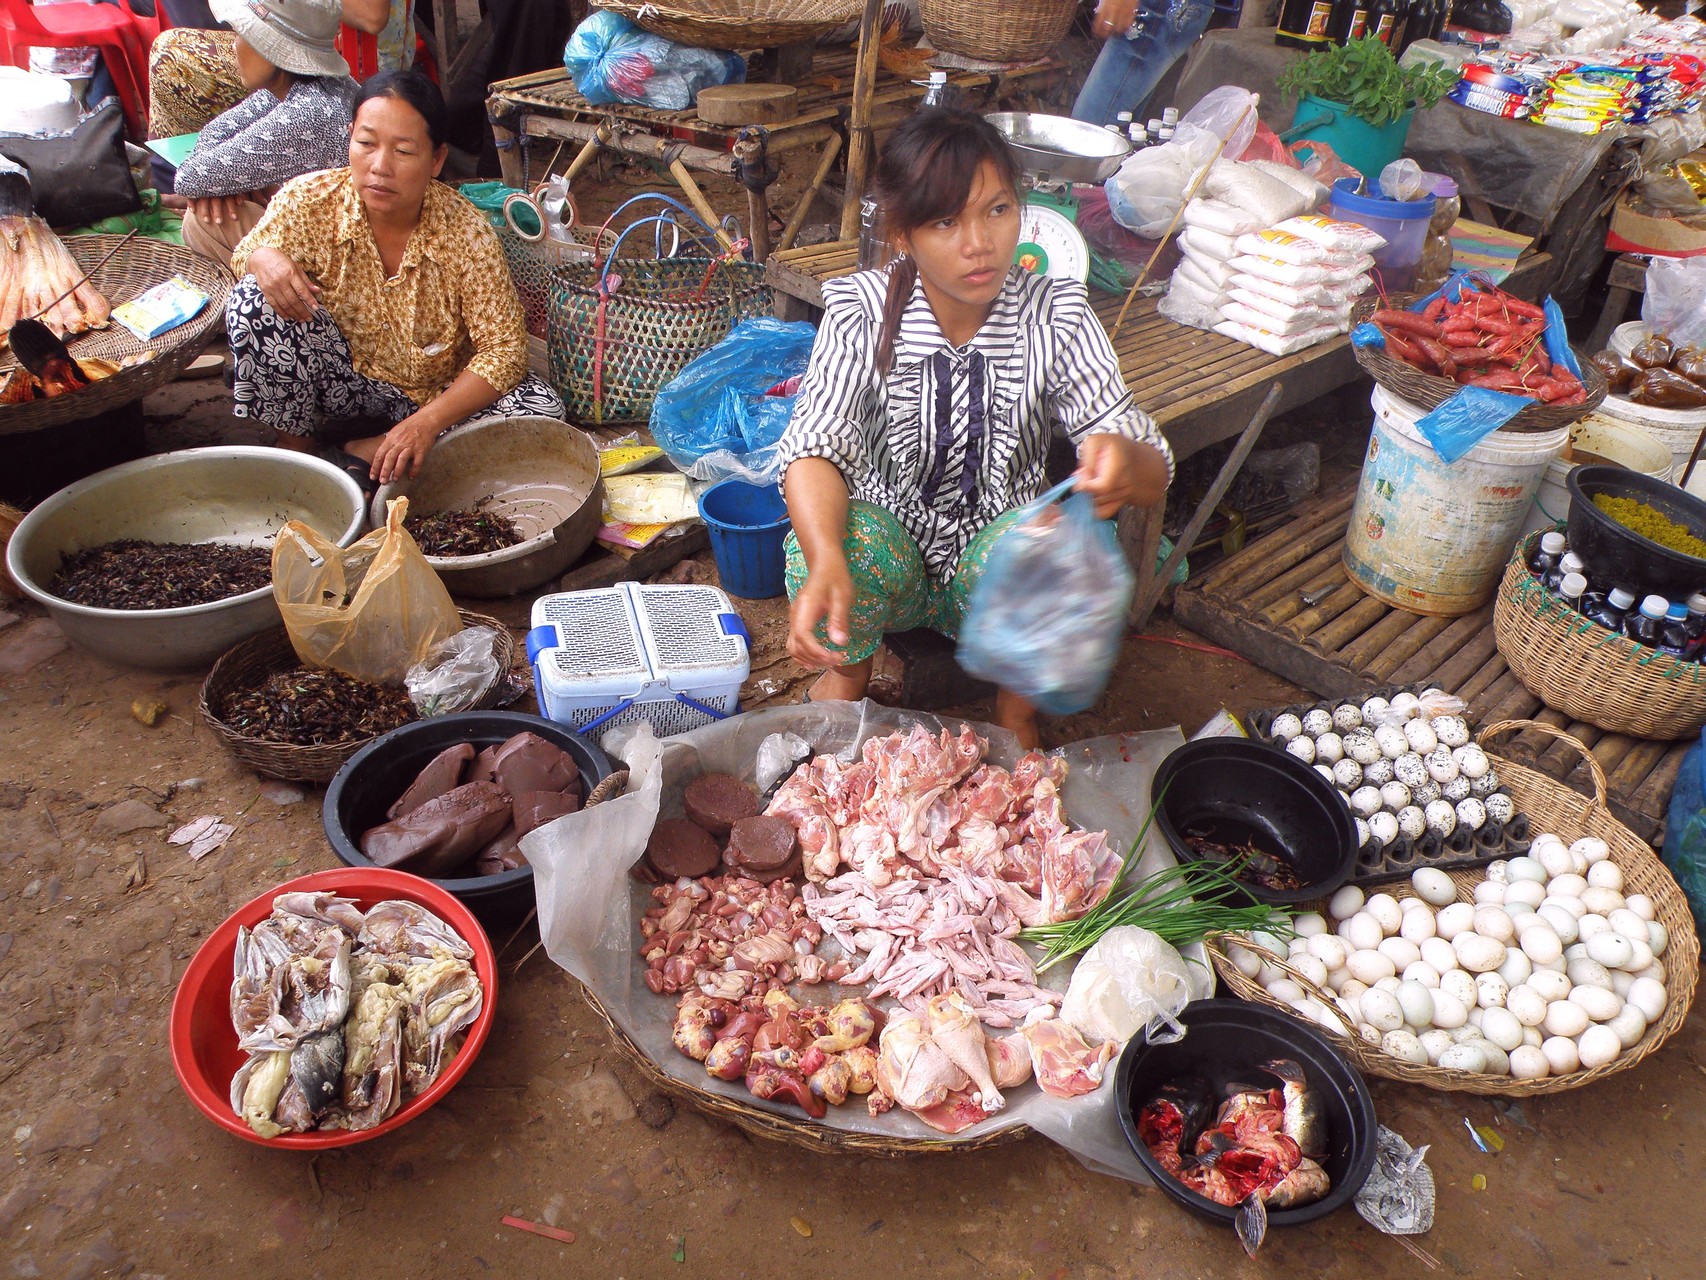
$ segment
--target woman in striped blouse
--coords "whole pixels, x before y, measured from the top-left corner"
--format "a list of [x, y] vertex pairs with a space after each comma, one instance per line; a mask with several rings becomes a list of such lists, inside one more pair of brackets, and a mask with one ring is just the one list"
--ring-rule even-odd
[[[861, 699], [869, 683], [872, 656], [886, 632], [926, 626], [954, 636], [993, 542], [1043, 490], [1049, 438], [1062, 430], [1078, 447], [1077, 483], [1106, 518], [1127, 504], [1150, 506], [1162, 500], [1171, 474], [1171, 453], [1151, 418], [1135, 406], [1083, 286], [1012, 267], [1022, 219], [1017, 166], [1000, 133], [974, 113], [940, 109], [920, 112], [899, 128], [886, 146], [873, 178], [889, 241], [902, 256], [883, 272], [861, 272], [825, 285], [825, 315], [781, 454], [793, 531], [788, 540], [789, 650], [802, 664], [826, 670], [811, 692], [816, 699]], [[1038, 740], [1034, 709], [1023, 698], [1002, 690], [994, 718], [1030, 746]]]

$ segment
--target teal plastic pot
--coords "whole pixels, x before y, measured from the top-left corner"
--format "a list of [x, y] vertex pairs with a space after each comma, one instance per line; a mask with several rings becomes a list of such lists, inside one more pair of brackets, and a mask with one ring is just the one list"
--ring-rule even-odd
[[1413, 109], [1387, 125], [1377, 127], [1354, 115], [1346, 104], [1305, 94], [1301, 96], [1294, 113], [1293, 125], [1286, 135], [1287, 141], [1300, 140], [1306, 143], [1327, 143], [1341, 160], [1355, 168], [1371, 181], [1377, 181], [1383, 168], [1401, 156], [1414, 113]]

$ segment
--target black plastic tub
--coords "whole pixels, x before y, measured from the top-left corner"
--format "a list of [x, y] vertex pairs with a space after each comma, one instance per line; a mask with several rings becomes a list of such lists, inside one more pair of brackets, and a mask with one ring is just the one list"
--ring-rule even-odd
[[1354, 820], [1337, 790], [1309, 765], [1273, 747], [1245, 738], [1209, 738], [1183, 744], [1162, 762], [1152, 783], [1152, 794], [1163, 797], [1156, 824], [1181, 863], [1200, 859], [1184, 838], [1187, 831], [1202, 831], [1227, 844], [1252, 840], [1259, 848], [1288, 862], [1304, 883], [1298, 890], [1274, 890], [1244, 881], [1250, 898], [1273, 904], [1295, 904], [1330, 893], [1348, 880], [1356, 867], [1357, 837]]
[[[407, 724], [381, 736], [351, 757], [333, 778], [323, 801], [323, 826], [333, 851], [347, 866], [373, 866], [358, 845], [363, 832], [386, 821], [385, 813], [432, 758], [448, 747], [467, 742], [477, 749], [498, 744], [522, 732], [532, 732], [566, 751], [575, 759], [588, 793], [613, 770], [603, 750], [560, 725], [530, 714], [499, 711], [478, 711], [435, 717]], [[518, 921], [534, 903], [533, 868], [525, 865], [497, 875], [428, 879], [467, 904], [486, 924]]]
[[1659, 545], [1609, 517], [1592, 503], [1595, 496], [1626, 497], [1645, 503], [1701, 538], [1706, 538], [1706, 503], [1672, 483], [1616, 466], [1587, 465], [1574, 468], [1568, 475], [1569, 508], [1567, 534], [1570, 549], [1583, 559], [1589, 580], [1599, 591], [1621, 586], [1637, 595], [1658, 594], [1676, 603], [1706, 587], [1706, 561]]
[[1328, 1122], [1329, 1149], [1320, 1161], [1331, 1180], [1330, 1190], [1322, 1199], [1293, 1209], [1269, 1210], [1269, 1227], [1293, 1226], [1322, 1218], [1349, 1202], [1368, 1178], [1376, 1155], [1377, 1120], [1368, 1087], [1358, 1071], [1315, 1028], [1261, 1005], [1234, 1000], [1204, 1000], [1188, 1005], [1179, 1018], [1188, 1031], [1180, 1041], [1152, 1045], [1141, 1034], [1127, 1043], [1115, 1072], [1116, 1102], [1120, 1126], [1139, 1161], [1168, 1198], [1202, 1217], [1232, 1227], [1238, 1207], [1223, 1206], [1190, 1190], [1163, 1169], [1138, 1135], [1137, 1117], [1163, 1084], [1184, 1076], [1203, 1075], [1216, 1082], [1235, 1078], [1257, 1086], [1270, 1081], [1257, 1067], [1270, 1059], [1287, 1058], [1301, 1065], [1308, 1086], [1320, 1095]]

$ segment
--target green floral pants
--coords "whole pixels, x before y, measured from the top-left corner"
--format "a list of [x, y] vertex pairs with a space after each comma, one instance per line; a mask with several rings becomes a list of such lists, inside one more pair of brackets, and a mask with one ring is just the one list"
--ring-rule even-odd
[[[864, 501], [851, 501], [844, 549], [854, 589], [845, 664], [859, 663], [873, 654], [886, 633], [926, 627], [956, 638], [973, 588], [981, 576], [996, 539], [1020, 518], [1017, 509], [999, 516], [975, 536], [959, 560], [955, 577], [945, 585], [930, 579], [917, 546], [896, 517], [886, 509]], [[806, 563], [794, 533], [786, 538], [786, 586], [790, 598], [796, 596], [807, 579]], [[818, 639], [828, 646], [826, 627], [819, 623]]]

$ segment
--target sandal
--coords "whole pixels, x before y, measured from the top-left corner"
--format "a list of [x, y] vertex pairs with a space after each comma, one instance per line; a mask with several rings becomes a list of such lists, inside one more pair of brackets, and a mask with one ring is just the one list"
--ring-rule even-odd
[[372, 464], [335, 446], [328, 446], [321, 450], [320, 456], [341, 469], [360, 485], [366, 499], [371, 500], [380, 486], [378, 481], [372, 478], [371, 473]]

